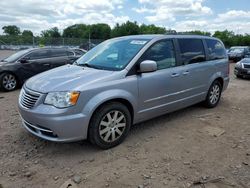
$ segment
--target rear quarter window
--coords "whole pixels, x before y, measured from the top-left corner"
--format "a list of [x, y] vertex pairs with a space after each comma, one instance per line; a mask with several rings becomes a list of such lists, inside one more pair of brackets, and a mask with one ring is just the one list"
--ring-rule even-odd
[[206, 59], [204, 47], [203, 43], [201, 39], [178, 39], [178, 43], [179, 43], [181, 59], [183, 64], [191, 64], [205, 61]]
[[207, 45], [208, 51], [209, 60], [211, 60], [222, 59], [227, 58], [226, 51], [223, 45], [220, 41], [211, 39], [207, 39], [205, 40]]

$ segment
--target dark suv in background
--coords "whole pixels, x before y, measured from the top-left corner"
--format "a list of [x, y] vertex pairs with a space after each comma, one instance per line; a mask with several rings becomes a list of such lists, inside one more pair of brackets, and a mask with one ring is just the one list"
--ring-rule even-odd
[[249, 56], [250, 58], [250, 47], [246, 46], [233, 46], [235, 47], [231, 47], [228, 52], [229, 59], [234, 61], [237, 62]]
[[73, 50], [61, 48], [34, 48], [20, 51], [0, 61], [0, 89], [4, 91], [11, 91], [15, 89], [18, 85], [22, 85], [27, 79], [37, 74], [48, 70], [57, 67], [67, 64], [71, 64], [80, 57], [75, 54]]

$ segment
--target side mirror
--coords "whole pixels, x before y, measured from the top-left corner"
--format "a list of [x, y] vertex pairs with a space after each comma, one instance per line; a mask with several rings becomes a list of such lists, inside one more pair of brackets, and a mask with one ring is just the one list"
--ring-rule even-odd
[[154, 61], [148, 60], [146, 60], [140, 63], [140, 67], [139, 72], [142, 73], [153, 72], [157, 70], [157, 63]]
[[29, 58], [25, 58], [25, 57], [21, 59], [20, 58], [20, 63], [28, 63]]

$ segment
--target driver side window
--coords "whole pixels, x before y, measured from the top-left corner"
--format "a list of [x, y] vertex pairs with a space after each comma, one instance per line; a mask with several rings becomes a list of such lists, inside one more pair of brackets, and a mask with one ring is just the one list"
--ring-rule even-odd
[[28, 55], [27, 56], [28, 59], [31, 60], [41, 59], [45, 58], [49, 58], [50, 57], [49, 54], [49, 50], [38, 50], [36, 51], [35, 51], [31, 53]]
[[158, 42], [157, 42], [150, 47], [143, 55], [141, 61], [141, 62], [145, 60], [151, 60], [156, 62], [157, 64], [157, 69], [159, 70], [174, 67], [176, 66], [176, 61], [174, 47], [172, 40], [163, 40]]

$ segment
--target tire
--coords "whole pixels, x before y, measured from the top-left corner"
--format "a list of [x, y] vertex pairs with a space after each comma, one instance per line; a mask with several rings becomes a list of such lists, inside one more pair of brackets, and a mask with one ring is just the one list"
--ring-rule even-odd
[[90, 122], [89, 127], [88, 138], [91, 143], [103, 149], [108, 149], [116, 146], [120, 144], [126, 137], [130, 129], [132, 121], [131, 120], [131, 115], [127, 107], [124, 105], [118, 102], [111, 102], [102, 106], [98, 109], [96, 111], [93, 115]]
[[10, 73], [2, 73], [0, 76], [0, 89], [3, 91], [12, 91], [16, 89], [18, 84], [18, 82], [15, 75], [14, 75]]
[[205, 107], [209, 108], [213, 108], [217, 106], [220, 100], [221, 95], [222, 91], [222, 87], [220, 82], [217, 80], [215, 80], [210, 87], [205, 101], [204, 102]]
[[237, 78], [241, 78], [242, 80], [243, 76], [241, 75], [236, 75]]

